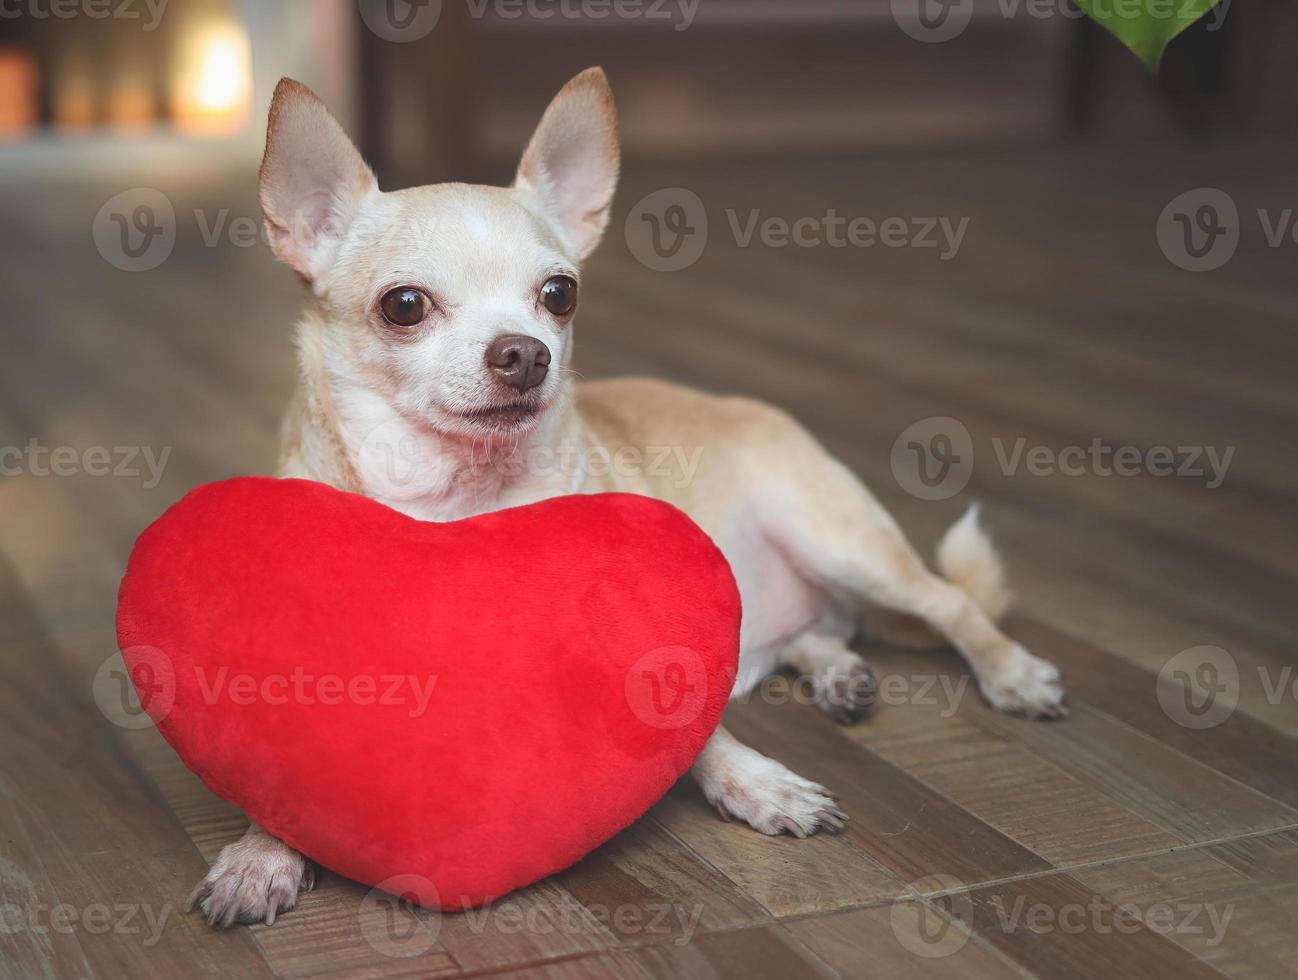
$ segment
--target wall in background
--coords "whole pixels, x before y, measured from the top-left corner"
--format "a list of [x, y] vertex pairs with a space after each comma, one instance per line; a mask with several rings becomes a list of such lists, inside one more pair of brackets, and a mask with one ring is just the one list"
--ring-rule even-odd
[[1298, 5], [1268, 0], [1234, 0], [1222, 30], [1195, 27], [1170, 49], [1162, 80], [1152, 80], [1112, 37], [1072, 15], [1040, 16], [1040, 3], [975, 0], [972, 19], [957, 35], [937, 43], [916, 38], [899, 26], [891, 0], [702, 0], [625, 8], [660, 11], [658, 16], [565, 16], [582, 4], [531, 0], [531, 9], [561, 11], [550, 17], [531, 16], [517, 0], [444, 0], [435, 28], [408, 43], [397, 43], [373, 26], [390, 8], [387, 0], [171, 0], [157, 24], [113, 18], [31, 16], [50, 0], [31, 0], [0, 20], [0, 155], [13, 162], [138, 159], [141, 142], [163, 158], [255, 163], [261, 150], [266, 107], [277, 78], [291, 74], [315, 88], [364, 147], [387, 185], [503, 176], [549, 98], [566, 78], [590, 64], [603, 64], [615, 81], [627, 153], [646, 156], [806, 152], [899, 146], [1042, 140], [1067, 132], [1140, 139], [1189, 131], [1210, 134], [1293, 132], [1298, 73], [1290, 56], [1298, 37]]

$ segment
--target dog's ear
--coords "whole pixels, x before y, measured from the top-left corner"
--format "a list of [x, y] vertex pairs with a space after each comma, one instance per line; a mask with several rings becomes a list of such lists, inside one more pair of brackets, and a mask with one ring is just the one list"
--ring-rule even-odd
[[277, 84], [270, 109], [266, 146], [260, 173], [260, 196], [268, 238], [276, 255], [310, 283], [326, 268], [364, 196], [377, 186], [375, 178], [338, 122], [308, 87], [285, 77]]
[[514, 185], [535, 194], [544, 213], [579, 257], [584, 258], [596, 247], [605, 229], [619, 172], [619, 152], [614, 101], [604, 70], [595, 67], [578, 74], [565, 85], [546, 110], [524, 154]]

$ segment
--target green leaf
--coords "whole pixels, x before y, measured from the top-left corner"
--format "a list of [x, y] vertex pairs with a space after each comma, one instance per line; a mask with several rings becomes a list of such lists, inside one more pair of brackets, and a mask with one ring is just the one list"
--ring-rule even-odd
[[[1157, 72], [1165, 49], [1174, 38], [1218, 5], [1219, 0], [1074, 0], [1087, 15], [1111, 32], [1141, 60], [1151, 72]], [[1220, 26], [1229, 9], [1231, 0], [1222, 0], [1209, 25], [1210, 30]]]

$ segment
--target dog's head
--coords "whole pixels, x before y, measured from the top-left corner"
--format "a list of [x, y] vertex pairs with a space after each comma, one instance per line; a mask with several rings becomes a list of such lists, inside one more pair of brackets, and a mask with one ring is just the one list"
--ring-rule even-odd
[[597, 68], [580, 73], [563, 88], [545, 112], [509, 188], [444, 183], [385, 194], [343, 130], [309, 88], [285, 78], [275, 90], [259, 184], [267, 231], [276, 255], [302, 275], [317, 299], [306, 328], [314, 330], [329, 374], [346, 376], [384, 399], [405, 418], [445, 434], [478, 440], [532, 429], [563, 394], [580, 279], [579, 263], [595, 248], [607, 223], [619, 165], [614, 106], [606, 76]]

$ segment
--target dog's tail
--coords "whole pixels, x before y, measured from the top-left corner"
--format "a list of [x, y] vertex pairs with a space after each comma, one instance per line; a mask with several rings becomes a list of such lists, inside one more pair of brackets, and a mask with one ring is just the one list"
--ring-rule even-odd
[[[966, 592], [993, 622], [1003, 617], [1010, 607], [1012, 596], [1006, 584], [1004, 566], [990, 538], [980, 525], [978, 504], [974, 504], [945, 532], [936, 550], [936, 566], [941, 575], [954, 585]], [[866, 612], [862, 626], [864, 635], [869, 639], [887, 644], [910, 647], [935, 647], [947, 645], [947, 641], [924, 622], [914, 617], [872, 606]]]

